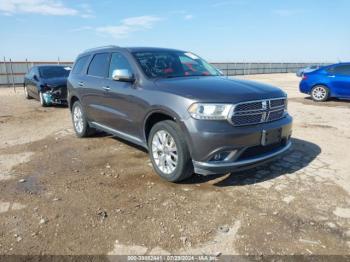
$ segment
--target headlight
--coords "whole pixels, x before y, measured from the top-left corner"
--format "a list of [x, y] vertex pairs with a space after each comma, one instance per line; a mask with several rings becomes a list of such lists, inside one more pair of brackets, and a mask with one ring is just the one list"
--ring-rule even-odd
[[189, 107], [188, 111], [193, 118], [200, 120], [226, 120], [228, 117], [229, 112], [233, 105], [231, 104], [221, 104], [201, 103], [194, 103]]
[[52, 89], [54, 86], [46, 84], [44, 84], [43, 86], [42, 84], [43, 91], [48, 91], [52, 90]]

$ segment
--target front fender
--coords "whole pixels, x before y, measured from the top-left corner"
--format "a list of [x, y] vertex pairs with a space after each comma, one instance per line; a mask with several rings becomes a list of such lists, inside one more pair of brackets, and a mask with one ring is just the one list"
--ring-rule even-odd
[[186, 120], [173, 110], [164, 106], [158, 105], [154, 105], [154, 107], [153, 105], [148, 113], [147, 113], [143, 122], [143, 131], [144, 141], [147, 141], [146, 132], [146, 124], [149, 119], [153, 114], [158, 113], [164, 114], [172, 118], [179, 126], [184, 135], [186, 141], [189, 149], [190, 153], [192, 153], [192, 143], [190, 138], [189, 137], [189, 133], [184, 122]]

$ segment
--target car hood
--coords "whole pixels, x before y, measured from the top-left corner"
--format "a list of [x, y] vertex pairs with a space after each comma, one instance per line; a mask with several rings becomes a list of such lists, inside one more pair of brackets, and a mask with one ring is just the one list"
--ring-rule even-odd
[[286, 94], [281, 89], [264, 84], [245, 80], [231, 79], [223, 77], [185, 77], [181, 78], [159, 79], [155, 81], [156, 84], [160, 89], [201, 102], [222, 102], [235, 103], [245, 101], [273, 98], [284, 97]]
[[42, 79], [43, 84], [45, 84], [55, 87], [61, 86], [59, 87], [66, 86], [67, 84], [67, 77], [58, 77], [54, 78]]

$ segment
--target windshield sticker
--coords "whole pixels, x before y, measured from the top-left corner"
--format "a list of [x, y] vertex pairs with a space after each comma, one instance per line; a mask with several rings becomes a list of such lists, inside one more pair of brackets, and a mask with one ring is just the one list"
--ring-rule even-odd
[[191, 53], [186, 53], [184, 54], [192, 59], [198, 59], [200, 58], [195, 55]]

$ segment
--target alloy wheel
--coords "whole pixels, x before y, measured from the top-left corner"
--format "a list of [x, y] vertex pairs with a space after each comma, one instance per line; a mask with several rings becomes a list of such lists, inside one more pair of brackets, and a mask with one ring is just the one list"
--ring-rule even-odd
[[29, 97], [27, 88], [28, 87], [24, 86], [25, 97], [28, 98]]
[[41, 105], [44, 105], [45, 104], [43, 96], [43, 93], [41, 92], [40, 91], [39, 96]]
[[325, 88], [321, 86], [319, 86], [315, 87], [312, 91], [312, 95], [315, 100], [320, 101], [324, 100], [327, 96], [327, 92], [326, 88]]
[[84, 125], [83, 118], [83, 114], [81, 108], [79, 106], [75, 106], [73, 113], [73, 119], [74, 125], [76, 130], [79, 134], [83, 132]]
[[160, 130], [154, 134], [152, 141], [152, 153], [154, 161], [157, 166], [163, 173], [167, 174], [171, 174], [176, 168], [178, 163], [178, 159], [177, 148], [174, 138], [168, 132], [164, 130]]

